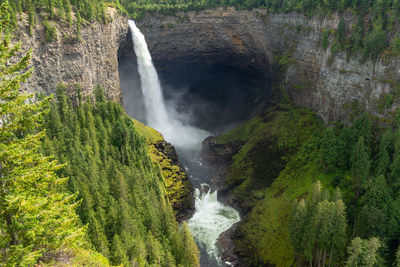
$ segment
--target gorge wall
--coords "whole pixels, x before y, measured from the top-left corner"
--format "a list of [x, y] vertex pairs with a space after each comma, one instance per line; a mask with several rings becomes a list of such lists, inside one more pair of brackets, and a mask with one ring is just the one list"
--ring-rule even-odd
[[[168, 62], [182, 60], [188, 62], [219, 63], [235, 66], [248, 71], [256, 70], [264, 72], [266, 76], [271, 76], [283, 58], [287, 58], [284, 76], [287, 92], [296, 104], [312, 109], [327, 122], [340, 119], [344, 121], [348, 120], [348, 110], [351, 104], [357, 103], [357, 108], [367, 110], [381, 117], [395, 108], [398, 101], [384, 110], [378, 108], [383, 96], [395, 91], [400, 77], [400, 59], [392, 57], [363, 62], [356, 58], [346, 59], [345, 53], [338, 53], [332, 60], [330, 49], [324, 50], [321, 44], [323, 29], [337, 29], [340, 19], [338, 15], [320, 18], [316, 17], [308, 18], [297, 13], [271, 14], [262, 9], [248, 10], [236, 10], [232, 8], [220, 8], [198, 12], [188, 12], [170, 16], [150, 14], [145, 17], [138, 23], [144, 33], [157, 68], [168, 68]], [[104, 24], [96, 22], [82, 26], [80, 40], [74, 38], [75, 28], [59, 26], [57, 32], [57, 41], [47, 42], [42, 28], [38, 26], [32, 37], [28, 34], [25, 26], [15, 33], [16, 39], [22, 40], [24, 49], [33, 48], [32, 65], [36, 70], [22, 89], [32, 92], [43, 91], [49, 93], [55, 90], [57, 83], [78, 84], [83, 88], [84, 94], [91, 94], [94, 86], [99, 85], [103, 86], [109, 99], [121, 101], [121, 93], [118, 70], [118, 58], [133, 53], [131, 41], [126, 17], [117, 14], [116, 10], [109, 8], [108, 13], [109, 22]], [[344, 17], [348, 28], [355, 21], [355, 17], [345, 13]]]
[[32, 36], [28, 35], [28, 30], [26, 24], [26, 18], [22, 19], [19, 30], [14, 33], [16, 39], [22, 41], [22, 50], [33, 49], [32, 60], [31, 66], [34, 67], [34, 71], [28, 81], [24, 84], [22, 89], [28, 92], [42, 92], [49, 93], [54, 92], [58, 83], [62, 82], [68, 85], [81, 85], [83, 94], [88, 95], [92, 94], [93, 88], [98, 85], [104, 87], [106, 95], [110, 100], [121, 101], [121, 94], [118, 70], [118, 49], [121, 43], [126, 37], [128, 31], [127, 18], [117, 14], [116, 9], [108, 8], [108, 15], [109, 22], [104, 24], [96, 22], [83, 24], [80, 31], [80, 40], [77, 38], [75, 26], [58, 25], [57, 30], [57, 39], [51, 42], [46, 41], [45, 33], [39, 21]]
[[[316, 17], [308, 18], [297, 13], [271, 14], [262, 9], [250, 10], [220, 9], [181, 13], [175, 16], [149, 15], [140, 21], [139, 26], [145, 35], [155, 63], [160, 68], [167, 68], [170, 61], [180, 59], [213, 63], [223, 62], [246, 69], [261, 69], [268, 75], [273, 75], [274, 67], [279, 65], [284, 58], [287, 65], [284, 72], [285, 87], [289, 95], [298, 105], [310, 108], [327, 122], [340, 119], [347, 122], [351, 107], [369, 111], [378, 116], [383, 116], [395, 108], [397, 102], [383, 110], [378, 107], [385, 95], [393, 92], [400, 77], [399, 58], [381, 58], [376, 61], [361, 62], [358, 58], [346, 59], [345, 53], [338, 53], [332, 59], [330, 49], [323, 49], [321, 43], [324, 29], [337, 29], [340, 19], [338, 15], [320, 18]], [[352, 14], [343, 14], [348, 28], [357, 20]]]

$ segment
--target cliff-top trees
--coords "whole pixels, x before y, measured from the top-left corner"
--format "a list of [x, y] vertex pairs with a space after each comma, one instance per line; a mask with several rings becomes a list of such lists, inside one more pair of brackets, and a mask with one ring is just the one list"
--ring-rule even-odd
[[59, 191], [60, 187], [66, 180], [58, 177], [55, 172], [61, 167], [50, 158], [42, 156], [38, 151], [41, 144], [40, 140], [44, 134], [38, 130], [40, 126], [42, 117], [45, 112], [46, 100], [36, 101], [29, 95], [19, 94], [20, 83], [26, 80], [31, 72], [26, 70], [30, 57], [30, 52], [17, 61], [15, 57], [19, 49], [19, 45], [11, 46], [9, 37], [4, 31], [8, 24], [7, 2], [3, 2], [0, 11], [0, 133], [0, 265], [13, 266], [34, 266], [42, 256], [49, 256], [64, 245], [79, 242], [85, 230], [77, 225], [78, 218], [75, 212], [76, 204], [74, 196]]

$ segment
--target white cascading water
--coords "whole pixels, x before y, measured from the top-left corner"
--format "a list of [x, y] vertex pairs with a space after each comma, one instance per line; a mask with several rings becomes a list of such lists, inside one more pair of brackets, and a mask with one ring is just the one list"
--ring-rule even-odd
[[[195, 213], [188, 223], [194, 237], [198, 242], [207, 252], [211, 256], [218, 260], [219, 251], [216, 245], [216, 241], [220, 234], [231, 228], [233, 224], [240, 221], [239, 213], [234, 209], [224, 205], [217, 200], [217, 191], [212, 192], [211, 190], [201, 193], [199, 189], [195, 189]], [[205, 184], [202, 184], [202, 189], [209, 186]]]
[[141, 85], [145, 103], [147, 124], [151, 127], [161, 132], [166, 140], [178, 147], [184, 149], [194, 149], [199, 147], [202, 140], [210, 135], [206, 131], [187, 125], [183, 125], [179, 120], [168, 114], [164, 101], [162, 90], [155, 67], [154, 67], [151, 56], [146, 43], [144, 35], [140, 31], [133, 20], [129, 20], [129, 24], [134, 45], [134, 50], [137, 57], [138, 69], [141, 81]]
[[[130, 20], [129, 24], [134, 45], [134, 50], [137, 57], [138, 70], [140, 75], [142, 92], [144, 96], [147, 124], [161, 132], [166, 140], [170, 142], [181, 151], [195, 151], [199, 149], [202, 141], [211, 134], [203, 130], [184, 124], [172, 115], [177, 112], [168, 113], [164, 100], [160, 83], [144, 36], [137, 27], [134, 21]], [[236, 210], [230, 207], [224, 205], [217, 200], [217, 191], [211, 192], [211, 190], [204, 191], [205, 184], [203, 184], [201, 189], [195, 189], [195, 213], [188, 223], [194, 237], [202, 250], [220, 263], [218, 257], [217, 240], [221, 233], [229, 229], [232, 225], [240, 220], [240, 216]], [[201, 164], [197, 166], [203, 167]]]

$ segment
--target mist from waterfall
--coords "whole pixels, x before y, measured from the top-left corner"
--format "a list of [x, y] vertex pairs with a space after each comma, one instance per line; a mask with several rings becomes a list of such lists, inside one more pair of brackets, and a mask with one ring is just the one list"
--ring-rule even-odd
[[[137, 57], [138, 70], [141, 82], [141, 88], [144, 98], [144, 104], [146, 111], [146, 116], [147, 124], [161, 132], [166, 140], [170, 142], [177, 147], [177, 150], [188, 174], [193, 184], [199, 188], [195, 189], [195, 213], [188, 223], [192, 233], [200, 249], [201, 255], [200, 262], [202, 266], [223, 266], [224, 264], [219, 258], [220, 251], [217, 246], [217, 240], [221, 233], [229, 229], [232, 225], [240, 220], [239, 214], [236, 210], [221, 203], [217, 200], [217, 191], [212, 191], [210, 185], [204, 183], [205, 181], [211, 184], [215, 174], [210, 174], [212, 168], [203, 162], [199, 154], [201, 143], [210, 134], [205, 131], [183, 123], [180, 119], [182, 116], [177, 112], [175, 107], [170, 107], [165, 105], [162, 88], [143, 34], [138, 29], [134, 21], [130, 20], [129, 24], [133, 40], [135, 53]], [[174, 102], [169, 101], [169, 105]], [[204, 190], [206, 186], [209, 190]]]
[[173, 107], [169, 107], [168, 111], [164, 101], [161, 85], [149, 51], [144, 36], [137, 27], [133, 20], [129, 20], [129, 24], [138, 65], [138, 71], [140, 76], [142, 92], [144, 97], [147, 125], [161, 132], [166, 140], [175, 146], [182, 149], [190, 149], [188, 150], [199, 148], [201, 141], [210, 135], [208, 132], [182, 123], [176, 116], [177, 113]]

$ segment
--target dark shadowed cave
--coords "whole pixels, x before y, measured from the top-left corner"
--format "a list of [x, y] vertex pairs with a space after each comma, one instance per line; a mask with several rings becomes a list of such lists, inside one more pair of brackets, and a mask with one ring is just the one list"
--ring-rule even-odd
[[[253, 48], [239, 52], [228, 46], [224, 49], [217, 49], [213, 50], [211, 46], [203, 50], [196, 50], [196, 46], [188, 53], [180, 53], [173, 48], [163, 54], [156, 50], [158, 46], [153, 46], [154, 53], [153, 60], [159, 76], [167, 109], [170, 108], [169, 115], [181, 122], [207, 131], [207, 134], [217, 135], [230, 129], [245, 121], [264, 109], [269, 101], [271, 82], [271, 76], [268, 62], [263, 55], [258, 55]], [[220, 253], [221, 249], [218, 244], [214, 245], [207, 243], [209, 239], [216, 240], [220, 234], [240, 220], [239, 213], [231, 207], [225, 206], [216, 200], [217, 196], [216, 191], [214, 196], [208, 195], [207, 190], [203, 191], [203, 184], [214, 190], [220, 189], [215, 183], [216, 173], [216, 168], [204, 160], [197, 150], [190, 150], [182, 149], [176, 146], [181, 164], [185, 169], [192, 184], [199, 194], [195, 196], [196, 207], [194, 215], [188, 222], [200, 250], [200, 263], [202, 267], [229, 266], [222, 261], [216, 259], [216, 254], [210, 253], [210, 247], [217, 246], [216, 253]], [[123, 106], [130, 116], [146, 123], [145, 107], [137, 65], [137, 60], [129, 34], [125, 41], [121, 44], [118, 55], [120, 82], [123, 95]], [[181, 136], [185, 125], [173, 134]], [[228, 228], [223, 228], [225, 223], [229, 223]], [[203, 139], [198, 139], [199, 146]]]
[[[176, 55], [176, 58], [153, 58], [162, 86], [167, 105], [175, 108], [181, 120], [215, 134], [221, 133], [235, 126], [249, 118], [264, 106], [269, 95], [271, 80], [270, 71], [253, 63], [254, 55], [238, 54], [231, 51], [215, 51], [215, 54], [200, 55], [194, 50], [192, 55]], [[143, 97], [140, 87], [140, 79], [137, 69], [136, 57], [133, 50], [130, 36], [121, 46], [118, 54], [120, 81], [123, 94], [124, 107], [131, 116], [145, 123], [145, 110], [143, 102]], [[238, 62], [246, 62], [246, 64], [238, 64]]]

